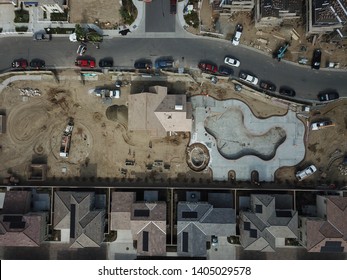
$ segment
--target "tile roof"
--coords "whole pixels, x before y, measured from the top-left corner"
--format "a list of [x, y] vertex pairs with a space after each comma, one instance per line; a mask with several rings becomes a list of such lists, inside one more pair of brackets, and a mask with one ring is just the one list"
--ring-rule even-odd
[[262, 17], [279, 17], [280, 15], [280, 11], [287, 11], [290, 13], [297, 13], [295, 14], [300, 15], [302, 14], [303, 0], [261, 0], [260, 3], [259, 2]]
[[30, 210], [31, 196], [31, 192], [29, 191], [20, 191], [14, 190], [12, 191], [7, 191], [5, 194], [4, 204], [1, 213], [12, 214], [24, 214], [29, 212]]
[[298, 213], [290, 209], [276, 209], [276, 205], [275, 201], [277, 196], [268, 195], [252, 194], [250, 199], [251, 203], [251, 211], [240, 211], [240, 221], [239, 225], [240, 229], [240, 241], [242, 246], [247, 250], [274, 251], [277, 246], [277, 244], [283, 242], [285, 238], [297, 238], [298, 220]]
[[101, 209], [94, 209], [94, 204], [95, 194], [91, 192], [69, 192], [59, 191], [54, 194], [54, 216], [53, 221], [54, 229], [58, 230], [69, 229], [70, 231], [70, 238], [71, 248], [99, 247], [104, 238], [105, 210]]
[[[206, 242], [212, 235], [221, 236], [230, 236], [236, 234], [236, 223], [235, 210], [231, 208], [215, 208], [210, 204], [206, 202], [179, 202], [177, 205], [177, 235], [178, 241], [177, 245], [178, 247], [177, 251], [179, 255], [194, 256], [202, 256], [206, 255]], [[183, 245], [185, 239], [188, 244], [188, 252], [183, 251]]]
[[321, 252], [325, 246], [327, 242], [332, 241], [341, 242], [342, 251], [347, 252], [347, 197], [335, 196], [326, 196], [326, 203], [321, 204], [326, 208], [321, 210], [326, 216], [325, 218], [321, 217], [322, 218], [313, 218], [307, 217], [306, 228], [307, 242], [306, 246], [309, 252]]
[[[13, 246], [38, 247], [45, 238], [46, 214], [42, 213], [29, 213], [25, 215], [0, 215], [0, 246]], [[6, 221], [6, 216], [15, 217], [20, 220], [22, 224], [19, 226], [12, 225], [11, 222]]]
[[186, 95], [176, 95], [172, 94], [168, 95], [166, 87], [158, 86], [150, 87], [150, 91], [136, 94], [129, 95], [129, 121], [128, 126], [129, 130], [149, 131], [153, 136], [166, 136], [166, 133], [170, 131], [191, 131], [192, 121], [191, 103], [186, 101]]
[[[137, 241], [137, 251], [139, 255], [154, 256], [159, 256], [166, 253], [166, 202], [161, 201], [157, 202], [135, 202], [135, 192], [115, 192], [112, 194], [111, 219], [111, 230], [122, 230], [126, 229], [131, 231], [133, 239]], [[147, 250], [143, 250], [145, 246]], [[117, 206], [112, 204], [118, 204]]]

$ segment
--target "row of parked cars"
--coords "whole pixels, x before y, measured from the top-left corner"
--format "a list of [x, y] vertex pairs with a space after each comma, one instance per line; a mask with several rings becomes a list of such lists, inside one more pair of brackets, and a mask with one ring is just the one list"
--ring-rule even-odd
[[12, 63], [12, 68], [17, 69], [21, 69], [23, 70], [29, 67], [35, 69], [41, 69], [45, 68], [45, 61], [44, 61], [40, 59], [34, 59], [30, 61], [30, 63], [25, 59], [19, 58], [21, 59], [15, 59]]

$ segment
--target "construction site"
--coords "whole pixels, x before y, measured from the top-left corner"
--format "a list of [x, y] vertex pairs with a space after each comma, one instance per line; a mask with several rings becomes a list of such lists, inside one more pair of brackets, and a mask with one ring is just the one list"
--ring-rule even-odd
[[[347, 120], [342, 112], [346, 111], [346, 101], [341, 100], [325, 106], [313, 106], [310, 112], [303, 112], [302, 105], [270, 97], [243, 86], [242, 94], [235, 89], [235, 83], [227, 79], [220, 79], [217, 84], [211, 83], [206, 76], [193, 77], [189, 75], [166, 74], [166, 81], [145, 80], [138, 74], [125, 73], [99, 74], [83, 78], [79, 72], [70, 71], [59, 73], [59, 81], [49, 73], [41, 75], [41, 80], [17, 80], [8, 84], [0, 95], [2, 121], [1, 146], [0, 179], [3, 184], [54, 185], [115, 185], [124, 183], [158, 183], [164, 185], [175, 183], [211, 183], [213, 179], [213, 172], [209, 165], [214, 159], [210, 149], [201, 143], [190, 146], [192, 139], [191, 131], [164, 133], [159, 133], [148, 128], [144, 129], [136, 128], [136, 123], [141, 120], [141, 115], [137, 116], [138, 121], [134, 118], [142, 109], [129, 109], [129, 96], [159, 85], [167, 87], [168, 96], [173, 93], [186, 95], [188, 99], [194, 96], [208, 96], [219, 101], [228, 100], [238, 100], [245, 103], [255, 117], [261, 119], [286, 116], [289, 111], [297, 114], [298, 122], [305, 126], [303, 140], [306, 152], [297, 156], [304, 159], [295, 166], [281, 167], [276, 171], [273, 181], [279, 186], [289, 186], [298, 184], [295, 178], [295, 172], [311, 163], [315, 164], [319, 171], [307, 180], [299, 183], [303, 185], [330, 184], [344, 185], [346, 178], [345, 166], [341, 165], [344, 153], [347, 148], [344, 140], [347, 128]], [[106, 98], [95, 93], [94, 88], [115, 86], [116, 81], [122, 81], [119, 98]], [[324, 117], [331, 119], [335, 125], [318, 131], [309, 131], [309, 124]], [[168, 120], [173, 118], [163, 111]], [[235, 181], [232, 175], [227, 181]], [[247, 181], [251, 181], [251, 173]], [[282, 139], [278, 145], [281, 147]]]

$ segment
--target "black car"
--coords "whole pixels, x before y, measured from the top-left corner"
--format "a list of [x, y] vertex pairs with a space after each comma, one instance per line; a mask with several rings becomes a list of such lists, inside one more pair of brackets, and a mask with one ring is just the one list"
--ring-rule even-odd
[[276, 87], [273, 83], [266, 81], [261, 81], [259, 85], [260, 87], [261, 88], [265, 90], [274, 91], [272, 92], [276, 91]]
[[113, 60], [109, 59], [101, 59], [99, 62], [99, 67], [103, 68], [112, 67], [113, 67]]
[[319, 93], [318, 96], [319, 101], [327, 101], [334, 100], [339, 98], [339, 94], [336, 92], [321, 92], [323, 93]]
[[317, 69], [317, 71], [320, 67], [321, 61], [321, 50], [319, 49], [315, 49], [313, 53], [312, 63], [311, 65], [312, 69]]
[[289, 97], [294, 97], [296, 94], [294, 90], [288, 87], [281, 87], [279, 91], [280, 94], [282, 95], [291, 96]]
[[228, 76], [233, 75], [234, 72], [232, 68], [225, 66], [219, 66], [218, 72], [222, 75]]
[[134, 63], [134, 68], [137, 69], [143, 69], [148, 70], [152, 68], [152, 62], [149, 60], [139, 60]]
[[30, 67], [32, 68], [41, 69], [45, 67], [45, 61], [44, 61], [40, 59], [34, 59], [30, 61]]

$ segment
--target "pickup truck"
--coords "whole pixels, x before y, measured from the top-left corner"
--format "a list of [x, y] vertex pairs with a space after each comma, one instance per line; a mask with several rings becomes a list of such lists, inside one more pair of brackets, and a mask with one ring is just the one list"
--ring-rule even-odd
[[330, 121], [324, 121], [314, 122], [312, 123], [310, 128], [312, 129], [310, 130], [319, 130], [323, 128], [330, 127], [335, 125], [332, 121], [328, 120]]
[[50, 41], [52, 37], [52, 35], [51, 34], [41, 33], [36, 33], [34, 36], [34, 40], [43, 41]]
[[301, 181], [310, 176], [317, 171], [317, 168], [313, 165], [311, 165], [309, 166], [303, 170], [302, 171], [298, 171], [296, 174], [296, 178], [300, 181]]

